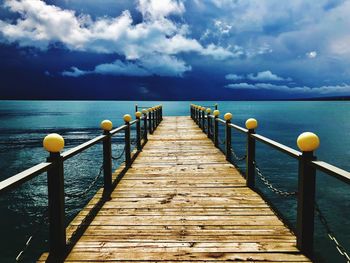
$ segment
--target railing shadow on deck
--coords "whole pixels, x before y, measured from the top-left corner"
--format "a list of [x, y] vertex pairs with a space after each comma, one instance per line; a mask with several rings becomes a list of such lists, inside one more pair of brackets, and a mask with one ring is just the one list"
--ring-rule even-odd
[[[50, 134], [46, 136], [43, 143], [46, 150], [50, 153], [47, 161], [34, 166], [26, 170], [0, 182], [0, 195], [15, 189], [41, 174], [46, 172], [48, 181], [48, 204], [49, 238], [49, 255], [46, 262], [62, 262], [97, 214], [105, 202], [109, 200], [112, 192], [142, 150], [148, 139], [148, 133], [152, 134], [156, 129], [163, 119], [162, 106], [158, 105], [151, 107], [144, 107], [140, 113], [137, 107], [135, 113], [136, 119], [132, 121], [132, 117], [127, 114], [123, 117], [125, 124], [117, 128], [113, 129], [113, 125], [111, 121], [107, 120], [101, 122], [101, 127], [103, 130], [103, 134], [67, 151], [60, 153], [64, 146], [64, 140], [59, 134]], [[93, 181], [91, 185], [95, 184], [103, 171], [103, 180], [104, 182], [102, 196], [93, 207], [68, 239], [66, 235], [65, 216], [65, 197], [70, 195], [64, 191], [64, 162], [80, 153], [101, 142], [103, 143], [103, 164], [98, 175]], [[124, 148], [121, 155], [117, 157], [112, 157], [112, 137], [120, 132], [124, 132]], [[112, 161], [121, 158], [124, 154], [125, 160], [119, 169], [119, 173], [113, 180]], [[20, 261], [26, 248], [29, 246], [32, 238], [32, 235], [28, 240], [24, 249], [17, 255], [16, 262]], [[130, 139], [131, 126], [136, 126], [136, 138], [134, 142]], [[75, 198], [85, 195], [93, 187], [88, 187], [79, 194], [71, 195]], [[131, 149], [131, 144], [135, 144], [135, 150]]]
[[[216, 106], [213, 112], [210, 107], [190, 104], [190, 116], [194, 121], [213, 142], [215, 146], [225, 154], [227, 160], [236, 166], [246, 180], [246, 185], [261, 195], [267, 201], [274, 211], [287, 226], [293, 231], [297, 238], [297, 246], [299, 250], [310, 258], [314, 259], [314, 226], [315, 213], [328, 233], [327, 234], [341, 256], [344, 258], [345, 262], [350, 262], [350, 255], [342, 244], [338, 241], [330, 227], [324, 215], [320, 209], [315, 199], [316, 185], [316, 171], [320, 171], [333, 177], [346, 184], [350, 184], [350, 173], [344, 170], [323, 161], [319, 161], [314, 154], [314, 150], [318, 149], [319, 141], [317, 135], [307, 132], [300, 135], [297, 140], [297, 144], [301, 151], [296, 150], [259, 134], [256, 134], [255, 130], [258, 125], [257, 120], [251, 118], [246, 121], [246, 128], [231, 123], [232, 113], [226, 113], [223, 120], [219, 118], [220, 113]], [[298, 161], [298, 190], [294, 192], [289, 192], [276, 188], [263, 174], [255, 159], [256, 146], [256, 142], [260, 142], [281, 152]], [[269, 200], [262, 191], [255, 187], [255, 176], [258, 175], [265, 186], [273, 192], [281, 196], [295, 196], [297, 199], [297, 224], [295, 229], [289, 221], [285, 220], [279, 211]], [[234, 129], [246, 136], [246, 155], [240, 157], [236, 155], [232, 147], [231, 129]], [[236, 161], [245, 161], [245, 173], [236, 165]], [[223, 125], [225, 139], [221, 142], [219, 125]], [[224, 145], [223, 149], [219, 146]]]

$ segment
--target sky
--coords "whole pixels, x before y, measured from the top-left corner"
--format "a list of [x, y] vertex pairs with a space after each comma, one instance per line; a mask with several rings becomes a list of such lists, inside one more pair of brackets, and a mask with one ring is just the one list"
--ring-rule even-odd
[[270, 0], [49, 0], [0, 0], [0, 99], [60, 99], [163, 100], [255, 100], [350, 96], [350, 0], [296, 0], [290, 1]]

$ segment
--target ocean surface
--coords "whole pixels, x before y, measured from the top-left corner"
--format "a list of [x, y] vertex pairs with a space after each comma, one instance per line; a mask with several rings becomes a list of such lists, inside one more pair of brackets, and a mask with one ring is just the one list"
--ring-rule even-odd
[[[65, 149], [69, 149], [101, 134], [99, 123], [105, 119], [111, 119], [115, 127], [123, 123], [122, 116], [127, 113], [134, 114], [135, 104], [142, 106], [150, 106], [162, 104], [165, 116], [180, 115], [189, 115], [189, 104], [212, 105], [217, 102], [221, 113], [230, 112], [234, 115], [233, 123], [243, 126], [247, 118], [253, 117], [259, 121], [258, 133], [296, 149], [296, 139], [301, 132], [308, 131], [315, 132], [320, 137], [321, 143], [320, 147], [316, 152], [317, 158], [350, 171], [350, 102], [235, 102], [206, 101], [194, 102], [182, 101], [178, 102], [156, 101], [139, 102], [131, 101], [0, 101], [0, 181], [34, 165], [45, 161], [48, 154], [42, 147], [42, 140], [48, 133], [57, 132], [65, 138], [66, 144]], [[47, 194], [47, 183], [46, 174], [42, 174], [15, 190], [10, 191], [0, 196], [0, 262], [14, 262], [17, 255], [25, 245], [28, 237], [34, 234], [31, 244], [23, 255], [22, 262], [33, 262], [42, 252], [47, 251], [47, 224], [46, 220]], [[317, 201], [337, 239], [350, 251], [350, 186], [320, 172], [317, 175]], [[288, 191], [295, 191], [297, 187], [297, 161], [257, 141], [256, 160], [264, 175], [278, 188]], [[65, 162], [65, 191], [72, 194], [80, 192], [90, 184], [98, 173], [102, 162], [102, 145], [97, 145]], [[320, 262], [345, 262], [327, 236], [318, 218], [315, 218], [316, 227], [315, 240], [316, 254]], [[294, 197], [282, 198], [271, 192], [257, 179], [257, 184], [259, 188], [293, 227], [296, 220], [296, 201]], [[67, 224], [88, 201], [102, 184], [100, 179], [93, 189], [84, 198], [66, 199], [66, 210]], [[232, 130], [233, 148], [238, 156], [244, 155], [246, 139], [244, 135]], [[117, 156], [122, 150], [122, 135], [113, 138], [113, 155]], [[244, 170], [244, 162], [237, 162], [237, 166]], [[118, 167], [121, 161], [113, 163], [114, 168]]]

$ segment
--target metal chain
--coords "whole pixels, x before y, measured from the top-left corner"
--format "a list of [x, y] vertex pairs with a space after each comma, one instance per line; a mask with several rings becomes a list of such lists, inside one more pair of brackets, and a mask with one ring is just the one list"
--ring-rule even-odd
[[78, 198], [82, 197], [88, 193], [97, 182], [101, 175], [103, 170], [103, 165], [101, 165], [100, 169], [98, 174], [90, 184], [85, 190], [79, 193], [69, 194], [70, 193], [65, 193], [66, 197], [74, 199], [74, 198]]
[[267, 187], [269, 189], [273, 192], [284, 197], [295, 196], [297, 195], [297, 192], [289, 192], [281, 190], [278, 189], [273, 186], [269, 181], [262, 173], [260, 169], [257, 165], [255, 161], [253, 163], [256, 171], [262, 181]]
[[241, 157], [238, 157], [235, 152], [234, 152], [232, 148], [231, 149], [231, 153], [235, 160], [237, 161], [241, 161], [245, 160], [247, 156], [245, 155]]
[[331, 241], [333, 241], [339, 254], [345, 258], [347, 263], [350, 263], [350, 257], [347, 251], [346, 250], [340, 243], [335, 236], [328, 223], [328, 222], [320, 209], [318, 204], [315, 201], [315, 210], [321, 223], [326, 230], [327, 234]]
[[210, 130], [210, 134], [212, 134], [213, 136], [214, 132], [212, 125], [209, 126]]
[[122, 151], [118, 157], [112, 157], [114, 156], [111, 157], [113, 161], [114, 160], [118, 160], [123, 157], [125, 150], [125, 145]]
[[36, 227], [35, 231], [30, 235], [22, 249], [17, 255], [15, 259], [17, 263], [18, 262], [21, 262], [23, 256], [26, 251], [30, 246], [35, 236], [39, 233], [43, 226], [45, 226], [45, 223], [48, 218], [48, 207], [46, 207], [42, 214], [42, 216]]
[[131, 145], [135, 145], [137, 141], [136, 137], [135, 139], [131, 139], [130, 142]]
[[219, 144], [225, 144], [226, 142], [226, 140], [225, 139], [223, 140], [221, 140], [219, 136], [218, 139]]

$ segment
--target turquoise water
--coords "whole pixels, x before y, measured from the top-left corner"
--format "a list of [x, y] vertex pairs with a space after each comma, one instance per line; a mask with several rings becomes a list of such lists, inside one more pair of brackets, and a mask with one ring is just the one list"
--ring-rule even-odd
[[[189, 115], [189, 102], [133, 102], [93, 101], [0, 101], [0, 179], [2, 180], [45, 160], [47, 153], [42, 149], [41, 142], [45, 135], [52, 132], [60, 133], [66, 139], [66, 150], [102, 133], [99, 128], [100, 120], [111, 119], [116, 127], [122, 124], [122, 116], [126, 113], [134, 113], [135, 104], [150, 106], [163, 103], [164, 115]], [[350, 102], [218, 102], [221, 113], [232, 112], [234, 116], [233, 122], [242, 126], [247, 118], [254, 117], [260, 122], [257, 132], [296, 149], [296, 138], [301, 132], [310, 131], [317, 133], [321, 141], [321, 146], [316, 152], [318, 159], [334, 164], [346, 170], [350, 170], [350, 121]], [[25, 243], [28, 236], [37, 229], [38, 225], [42, 226], [34, 237], [32, 245], [25, 254], [24, 261], [30, 262], [47, 248], [47, 227], [41, 221], [47, 202], [46, 174], [43, 174], [16, 190], [0, 196], [0, 225], [0, 252], [1, 262], [12, 262]], [[322, 173], [317, 173], [317, 200], [339, 240], [350, 250], [350, 186], [343, 183]], [[265, 175], [277, 186], [286, 190], [295, 191], [297, 184], [297, 162], [281, 153], [258, 142], [256, 160]], [[65, 162], [65, 175], [66, 191], [72, 193], [78, 192], [89, 184], [97, 174], [102, 160], [101, 146], [97, 145], [85, 152]], [[344, 262], [335, 249], [316, 218], [316, 233], [315, 238], [316, 252], [320, 261], [329, 262]], [[258, 186], [288, 220], [291, 225], [295, 225], [296, 201], [292, 198], [282, 199], [271, 192], [257, 179]], [[93, 192], [82, 199], [72, 200], [67, 198], [66, 203], [67, 224], [92, 196]], [[244, 154], [245, 146], [245, 136], [233, 130], [232, 136], [234, 148], [238, 156]], [[122, 138], [118, 136], [113, 139], [113, 155], [117, 156], [122, 148]], [[195, 102], [196, 104], [211, 105], [217, 102]], [[236, 164], [244, 170], [244, 162]], [[117, 161], [113, 167], [119, 166]], [[100, 186], [100, 181], [94, 189]]]

